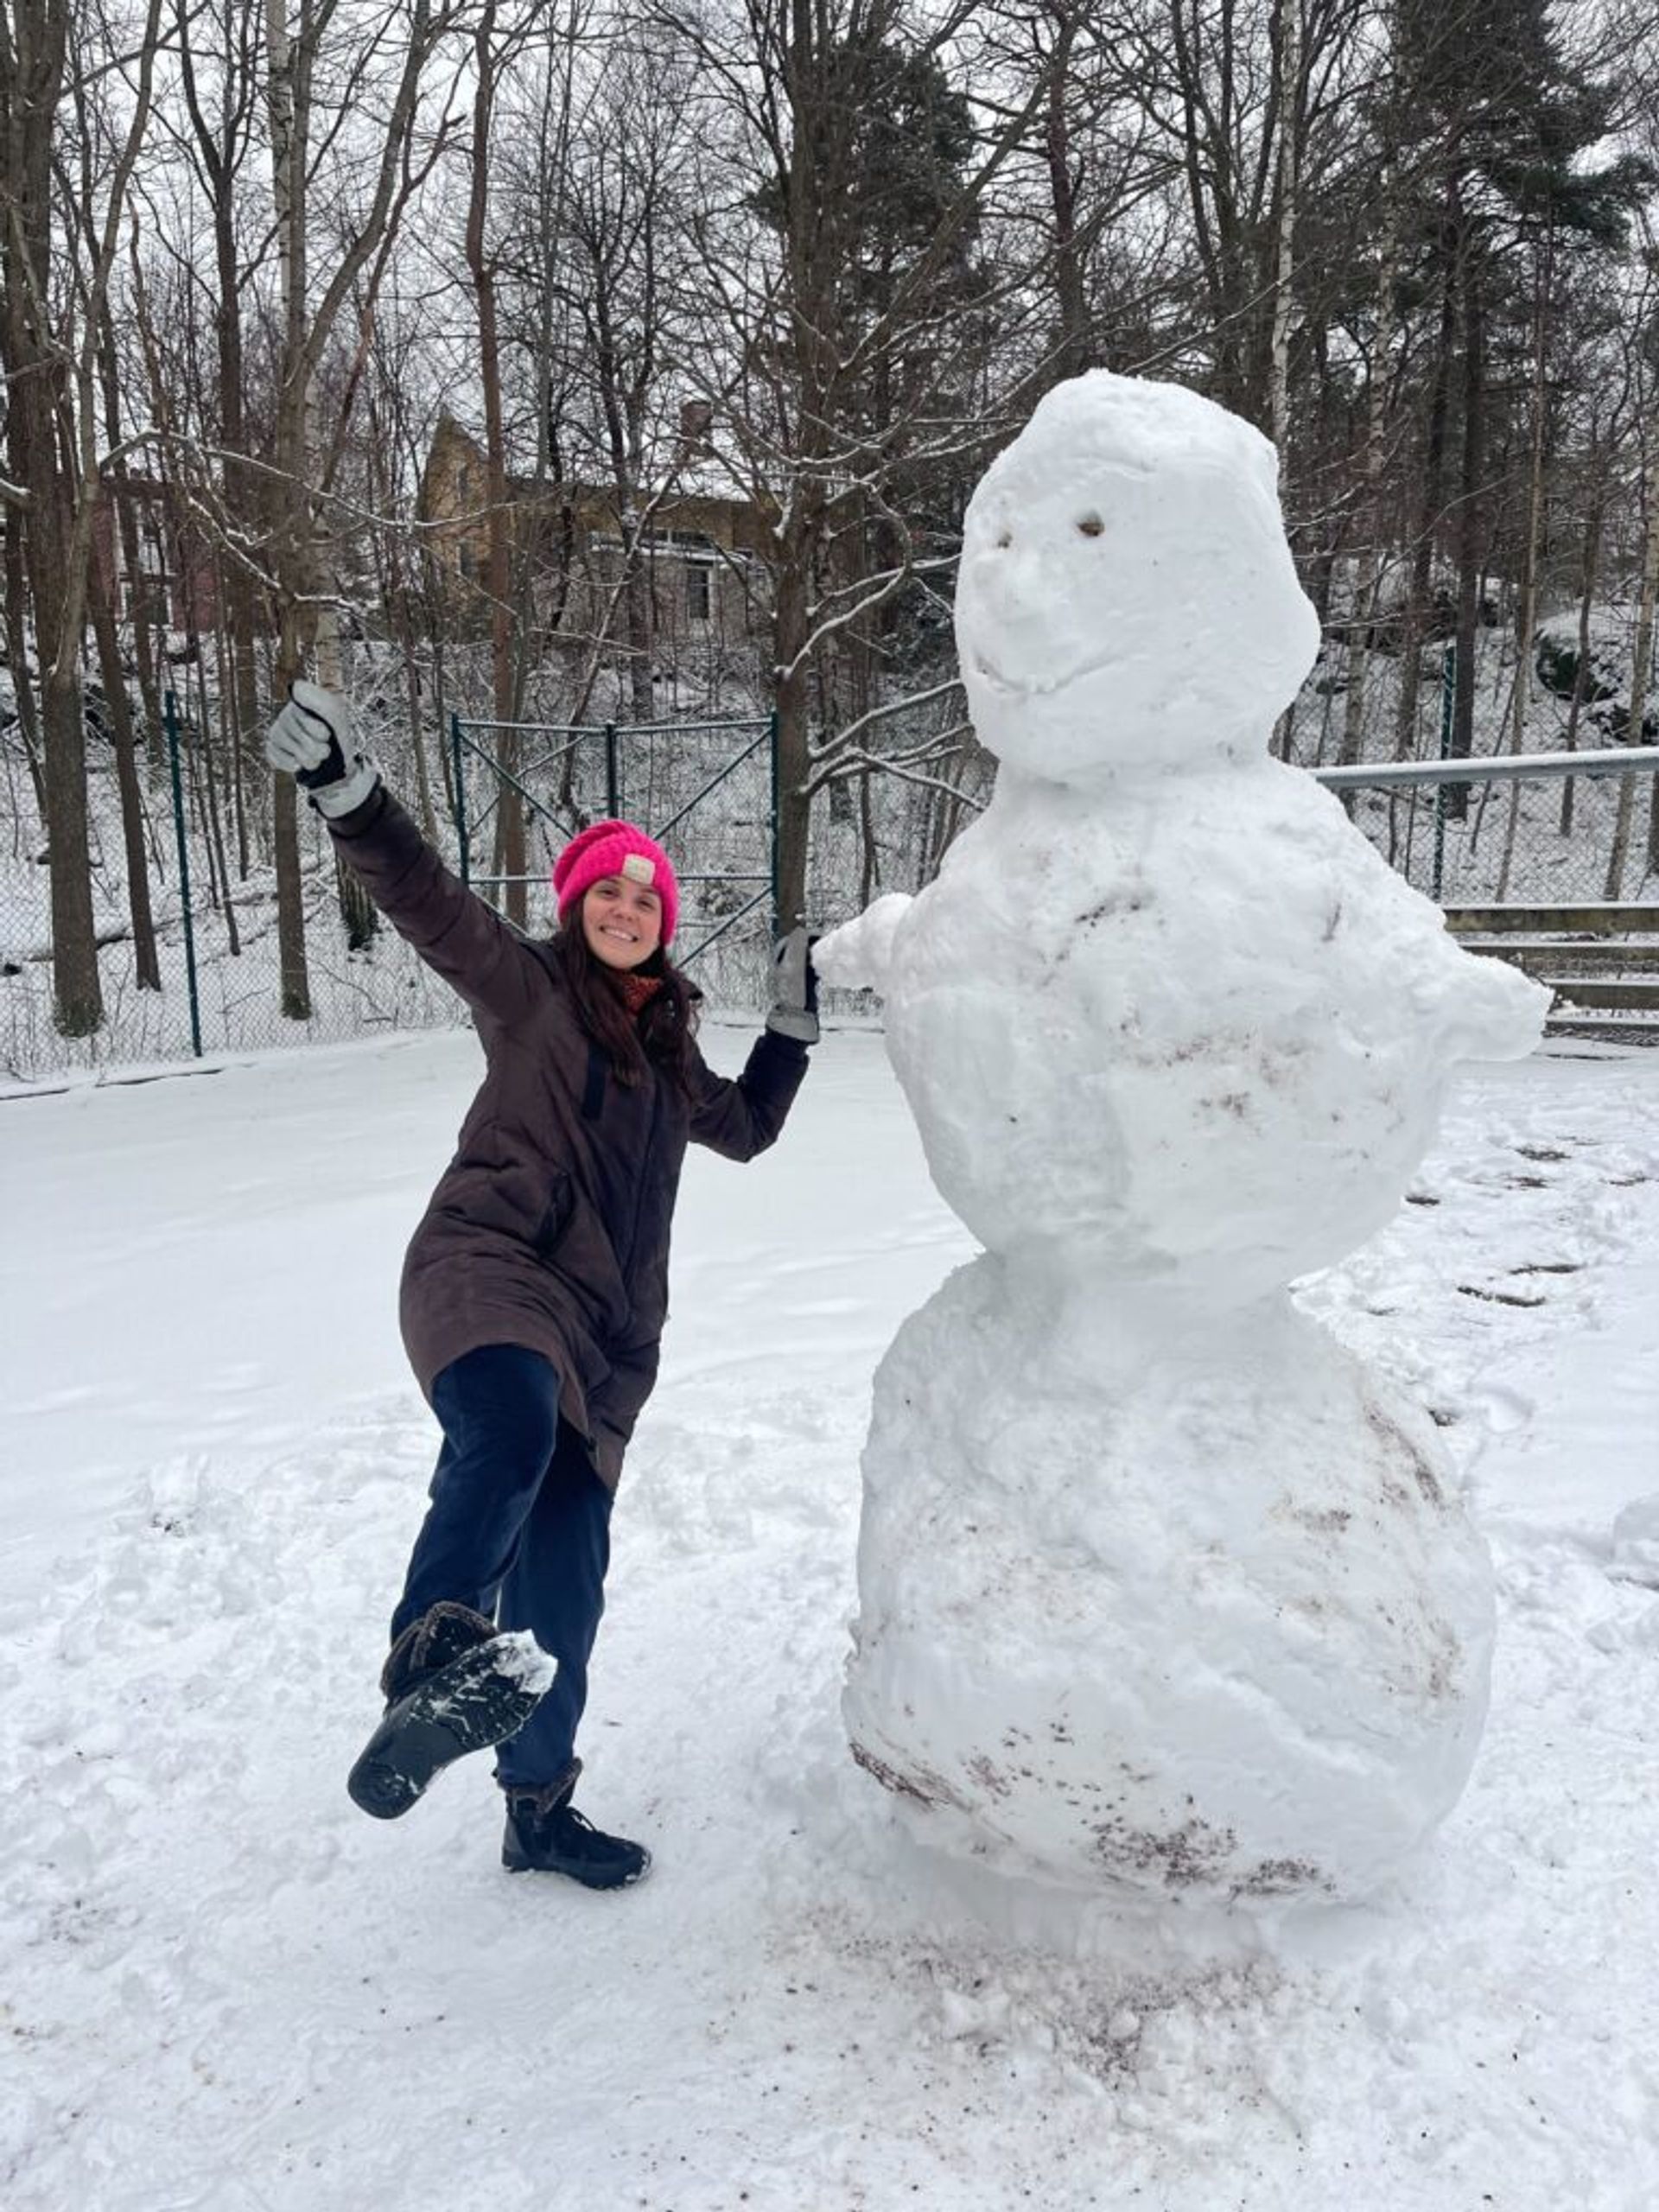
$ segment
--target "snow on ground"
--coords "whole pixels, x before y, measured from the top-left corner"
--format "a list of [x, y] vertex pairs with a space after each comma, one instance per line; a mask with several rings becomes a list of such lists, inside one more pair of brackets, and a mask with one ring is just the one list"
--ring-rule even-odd
[[[1659, 1056], [1558, 1053], [1465, 1077], [1411, 1205], [1358, 1255], [1306, 1287], [1306, 1302], [1434, 1409], [1495, 1549], [1504, 1602], [1492, 1717], [1469, 1796], [1409, 1878], [1368, 1907], [1279, 1922], [1135, 1923], [1052, 1894], [983, 1888], [905, 1845], [842, 1745], [837, 1713], [870, 1373], [897, 1324], [970, 1248], [931, 1188], [876, 1036], [830, 1036], [779, 1151], [745, 1171], [694, 1154], [680, 1211], [668, 1359], [619, 1502], [612, 1597], [587, 1733], [589, 1812], [652, 1841], [658, 1867], [641, 1890], [607, 1897], [500, 1871], [493, 1787], [475, 1761], [395, 1827], [356, 1815], [341, 1782], [373, 1713], [384, 1625], [433, 1453], [431, 1423], [404, 1370], [393, 1313], [397, 1257], [470, 1094], [476, 1046], [456, 1033], [264, 1058], [146, 1084], [0, 1100], [0, 1394], [7, 1435], [0, 1580], [0, 2200], [10, 2212], [414, 2212], [456, 2204], [683, 2212], [1156, 2207], [1166, 2212], [1636, 2212], [1659, 2168], [1659, 1907], [1650, 1868], [1659, 1800], [1659, 1594], [1611, 1573], [1612, 1516], [1659, 1479]], [[715, 1030], [712, 1056], [734, 1065], [744, 1033]]]

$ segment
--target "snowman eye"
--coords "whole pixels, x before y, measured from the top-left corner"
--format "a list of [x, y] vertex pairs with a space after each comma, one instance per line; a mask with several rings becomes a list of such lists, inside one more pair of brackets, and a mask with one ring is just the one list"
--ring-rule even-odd
[[1097, 537], [1103, 533], [1103, 523], [1097, 514], [1090, 513], [1079, 519], [1077, 524], [1077, 531], [1087, 537]]
[[1007, 550], [1010, 548], [1013, 542], [1011, 531], [1005, 530], [999, 534], [995, 542], [997, 550]]

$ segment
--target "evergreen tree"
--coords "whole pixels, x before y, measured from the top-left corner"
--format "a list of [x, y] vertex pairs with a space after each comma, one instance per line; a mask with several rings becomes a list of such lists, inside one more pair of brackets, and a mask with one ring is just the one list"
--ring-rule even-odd
[[[1437, 303], [1438, 335], [1432, 354], [1425, 429], [1423, 526], [1408, 633], [1413, 652], [1421, 630], [1433, 527], [1446, 505], [1444, 478], [1455, 480], [1453, 553], [1458, 572], [1456, 686], [1449, 752], [1459, 759], [1471, 753], [1480, 582], [1492, 545], [1490, 483], [1503, 425], [1494, 418], [1493, 349], [1516, 341], [1506, 327], [1528, 297], [1527, 260], [1541, 238], [1556, 251], [1618, 246], [1649, 171], [1627, 156], [1598, 164], [1586, 159], [1606, 138], [1615, 103], [1614, 89], [1584, 74], [1565, 55], [1547, 0], [1396, 0], [1395, 14], [1396, 112], [1401, 118], [1402, 170], [1414, 180], [1419, 295]], [[1449, 794], [1453, 812], [1461, 812], [1467, 791], [1459, 785]]]

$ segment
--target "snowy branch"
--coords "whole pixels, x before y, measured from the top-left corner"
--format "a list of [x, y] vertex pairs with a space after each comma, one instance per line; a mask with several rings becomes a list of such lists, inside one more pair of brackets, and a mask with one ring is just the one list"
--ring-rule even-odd
[[888, 579], [879, 588], [868, 593], [842, 613], [831, 617], [813, 629], [788, 664], [777, 667], [776, 678], [780, 684], [788, 681], [808, 662], [828, 638], [844, 629], [865, 615], [875, 612], [893, 598], [911, 573], [908, 565], [890, 574]]
[[830, 739], [809, 747], [809, 759], [818, 760], [838, 757], [857, 735], [874, 724], [945, 697], [963, 689], [959, 676], [918, 694], [912, 694], [870, 709]]
[[[865, 771], [892, 776], [900, 781], [941, 793], [981, 813], [988, 803], [944, 779], [923, 774], [898, 762], [887, 761], [877, 756], [861, 753], [836, 765], [836, 770], [809, 779], [806, 789], [810, 795], [831, 783]], [[972, 726], [963, 722], [954, 734], [966, 734]]]

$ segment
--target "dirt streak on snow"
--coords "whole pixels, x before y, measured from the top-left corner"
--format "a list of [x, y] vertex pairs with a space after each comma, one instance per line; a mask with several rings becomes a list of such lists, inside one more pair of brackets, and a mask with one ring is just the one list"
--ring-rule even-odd
[[1467, 1077], [1410, 1206], [1353, 1261], [1304, 1287], [1306, 1302], [1434, 1409], [1495, 1548], [1504, 1602], [1492, 1722], [1469, 1796], [1412, 1878], [1366, 1909], [1282, 1921], [1143, 1923], [928, 1861], [893, 1829], [881, 1794], [848, 1760], [836, 1719], [869, 1375], [893, 1327], [968, 1248], [931, 1190], [876, 1038], [831, 1037], [782, 1146], [747, 1172], [698, 1158], [682, 1205], [669, 1353], [616, 1515], [616, 1562], [586, 1743], [589, 1812], [652, 1841], [658, 1869], [639, 1891], [604, 1897], [499, 1870], [494, 1791], [476, 1761], [395, 1827], [363, 1821], [340, 1784], [373, 1710], [385, 1617], [430, 1465], [431, 1424], [401, 1370], [391, 1320], [397, 1252], [466, 1103], [474, 1048], [454, 1036], [236, 1065], [216, 1079], [8, 1103], [2, 1393], [10, 1414], [0, 1603], [0, 2196], [9, 2212], [323, 2212], [359, 2205], [839, 2212], [903, 2205], [1390, 2212], [1637, 2212], [1659, 2157], [1659, 1907], [1649, 1871], [1659, 1773], [1659, 1595], [1608, 1573], [1613, 1514], [1659, 1484], [1659, 1060], [1551, 1058]]

